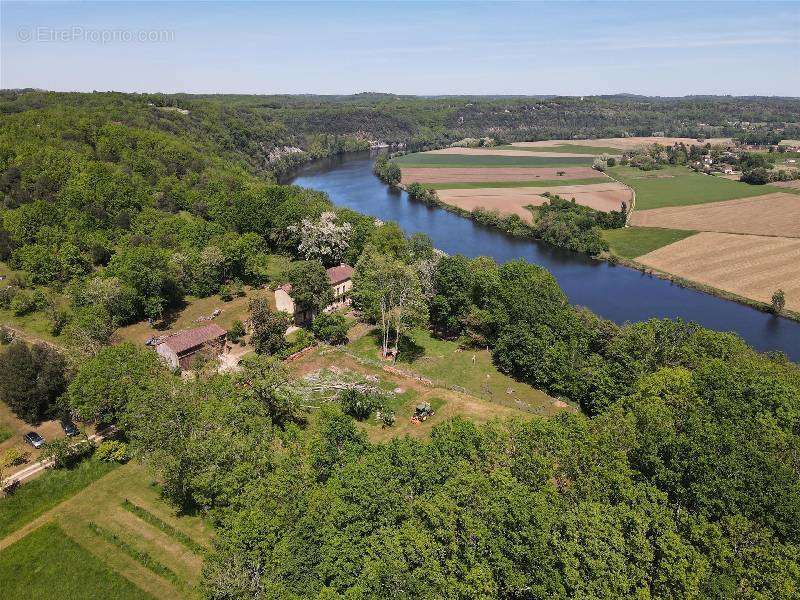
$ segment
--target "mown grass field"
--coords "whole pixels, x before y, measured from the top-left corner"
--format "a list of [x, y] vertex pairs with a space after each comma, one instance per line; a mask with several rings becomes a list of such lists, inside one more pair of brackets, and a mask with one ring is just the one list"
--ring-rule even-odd
[[519, 167], [554, 167], [591, 166], [593, 161], [592, 157], [556, 157], [472, 155], [415, 153], [392, 159], [401, 167]]
[[782, 190], [764, 185], [751, 185], [713, 176], [698, 174], [685, 167], [675, 166], [647, 172], [630, 167], [616, 167], [609, 169], [608, 173], [634, 189], [636, 193], [635, 210], [639, 211], [672, 206], [683, 206], [708, 203], [767, 194]]
[[111, 569], [99, 559], [73, 540], [56, 523], [48, 523], [0, 552], [0, 596], [6, 600], [52, 599], [125, 600], [142, 600], [152, 598], [151, 596]]
[[603, 231], [603, 237], [608, 241], [613, 254], [627, 258], [635, 258], [693, 235], [697, 232], [670, 229], [652, 228], [628, 227], [626, 228]]
[[604, 177], [594, 177], [596, 178], [574, 179], [565, 180], [561, 179], [515, 181], [477, 182], [449, 183], [435, 183], [423, 184], [429, 189], [439, 190], [456, 189], [506, 188], [527, 187], [539, 187], [569, 185], [590, 185], [609, 181]]
[[28, 523], [85, 488], [90, 484], [111, 472], [117, 465], [89, 460], [81, 462], [74, 469], [50, 470], [20, 486], [14, 494], [0, 499], [0, 539]]
[[599, 146], [589, 146], [565, 143], [551, 146], [539, 146], [537, 147], [527, 146], [507, 145], [497, 146], [498, 149], [523, 150], [533, 152], [555, 152], [597, 155], [605, 153], [615, 155], [622, 154], [624, 151], [618, 148]]
[[[55, 578], [45, 579], [50, 585], [49, 592], [40, 596], [55, 600], [71, 600], [75, 598], [199, 598], [196, 585], [200, 577], [205, 549], [210, 547], [211, 528], [199, 516], [179, 515], [160, 499], [158, 490], [143, 467], [132, 462], [112, 470], [61, 502], [31, 519], [21, 526], [18, 518], [12, 532], [0, 535], [0, 564], [10, 564], [20, 555], [32, 554], [33, 558], [21, 568], [23, 577], [32, 578], [43, 564], [54, 573], [68, 573], [68, 577], [81, 581], [85, 580], [90, 591], [98, 579], [123, 588], [116, 580], [120, 578], [131, 583], [128, 592], [102, 591], [95, 595], [84, 595], [67, 585], [60, 586]], [[39, 534], [50, 540], [54, 534], [46, 529], [44, 534], [38, 533], [52, 524], [58, 527], [58, 537], [70, 540], [72, 550], [62, 552], [56, 551], [43, 556], [35, 555]], [[31, 498], [23, 495], [35, 480], [18, 489], [17, 498]], [[61, 481], [63, 487], [76, 487], [75, 482]], [[0, 507], [13, 498], [0, 499]], [[65, 478], [75, 474], [63, 471]]]

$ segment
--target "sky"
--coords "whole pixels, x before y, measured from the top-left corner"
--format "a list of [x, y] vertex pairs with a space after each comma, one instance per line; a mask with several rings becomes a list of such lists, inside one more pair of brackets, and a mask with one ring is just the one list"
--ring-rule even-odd
[[800, 96], [800, 2], [522, 2], [290, 2], [7, 2], [0, 3], [0, 88], [33, 87], [61, 91], [115, 90], [120, 91], [211, 93], [303, 93], [342, 94], [368, 91], [424, 95], [455, 94], [543, 94], [578, 95], [628, 93], [668, 96], [712, 94]]

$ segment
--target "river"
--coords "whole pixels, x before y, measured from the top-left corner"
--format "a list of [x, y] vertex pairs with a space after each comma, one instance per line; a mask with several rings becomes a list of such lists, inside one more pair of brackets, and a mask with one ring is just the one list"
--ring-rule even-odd
[[444, 210], [433, 208], [409, 200], [405, 192], [389, 188], [371, 173], [373, 158], [365, 152], [311, 163], [300, 170], [289, 182], [327, 193], [334, 204], [389, 221], [396, 221], [408, 235], [421, 231], [431, 237], [435, 246], [450, 254], [460, 253], [469, 257], [488, 256], [501, 263], [520, 258], [549, 269], [573, 304], [587, 307], [597, 314], [621, 324], [657, 317], [682, 318], [715, 330], [736, 332], [758, 351], [781, 350], [794, 361], [800, 361], [800, 323], [700, 292], [625, 267], [591, 259], [583, 255], [553, 248], [534, 240], [514, 238]]

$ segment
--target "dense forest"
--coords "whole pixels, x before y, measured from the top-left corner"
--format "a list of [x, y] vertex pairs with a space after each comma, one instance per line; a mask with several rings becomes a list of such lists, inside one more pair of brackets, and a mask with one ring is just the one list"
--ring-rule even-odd
[[[508, 139], [635, 134], [741, 135], [755, 127], [797, 138], [798, 100], [751, 98], [416, 98], [371, 94], [343, 97], [176, 96], [5, 91], [0, 98], [0, 260], [18, 272], [0, 289], [0, 307], [17, 311], [45, 310], [68, 349], [66, 362], [16, 341], [3, 352], [0, 382], [40, 419], [55, 395], [81, 420], [117, 424], [133, 455], [150, 466], [173, 506], [205, 515], [217, 527], [214, 548], [206, 560], [201, 592], [210, 599], [499, 598], [797, 598], [800, 589], [800, 368], [779, 354], [758, 354], [737, 337], [678, 321], [658, 320], [619, 326], [571, 305], [548, 271], [520, 260], [498, 266], [492, 259], [440, 255], [423, 236], [406, 237], [397, 226], [333, 207], [325, 194], [276, 183], [298, 160], [366, 147], [370, 141], [413, 145], [486, 134]], [[353, 300], [363, 317], [384, 331], [384, 350], [404, 350], [409, 327], [424, 327], [465, 347], [488, 347], [498, 369], [581, 408], [550, 419], [495, 421], [481, 427], [459, 418], [437, 426], [428, 440], [401, 439], [374, 445], [337, 402], [310, 412], [303, 381], [293, 379], [278, 358], [286, 322], [267, 313], [256, 331], [261, 353], [244, 361], [242, 371], [183, 380], [167, 370], [152, 351], [127, 344], [109, 345], [114, 327], [146, 318], [158, 319], [186, 295], [207, 296], [241, 284], [263, 284], [273, 254], [295, 260], [287, 276], [308, 303], [323, 302], [324, 267], [344, 259], [355, 266]], [[548, 210], [589, 231], [594, 224], [555, 200]], [[342, 338], [332, 323], [315, 323], [319, 338]], [[33, 363], [57, 372], [52, 385], [42, 385]]]

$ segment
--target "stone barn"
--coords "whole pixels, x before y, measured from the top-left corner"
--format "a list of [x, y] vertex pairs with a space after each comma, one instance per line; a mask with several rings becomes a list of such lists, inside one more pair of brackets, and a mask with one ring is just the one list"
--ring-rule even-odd
[[222, 354], [225, 349], [227, 331], [216, 324], [207, 325], [174, 333], [162, 339], [156, 346], [156, 352], [173, 368], [183, 370], [190, 369], [193, 361], [199, 354], [212, 357]]

